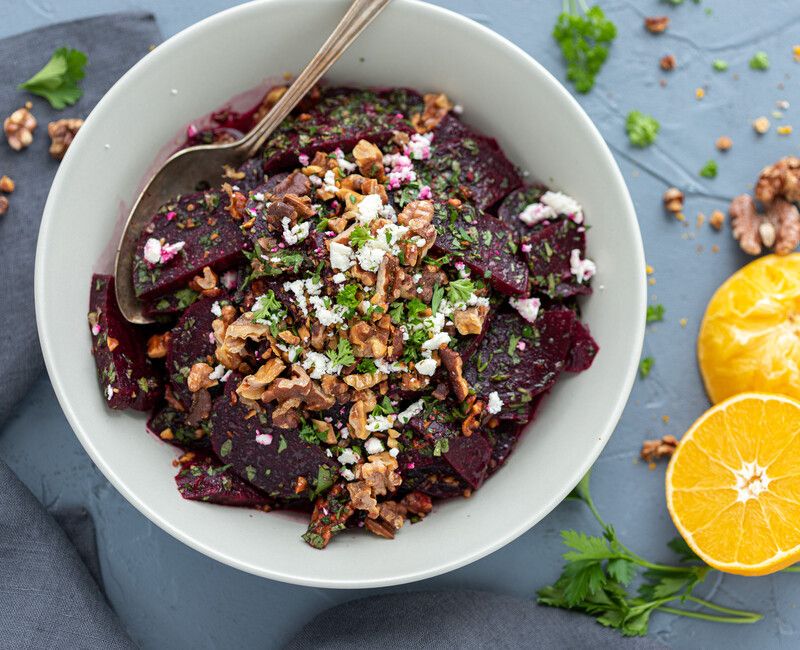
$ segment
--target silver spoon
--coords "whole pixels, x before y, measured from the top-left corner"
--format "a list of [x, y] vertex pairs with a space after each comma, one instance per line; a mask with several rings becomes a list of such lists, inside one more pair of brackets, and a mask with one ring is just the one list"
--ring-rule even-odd
[[129, 215], [117, 249], [115, 264], [115, 283], [117, 300], [123, 316], [132, 323], [143, 324], [155, 321], [142, 313], [142, 304], [134, 293], [132, 270], [137, 244], [142, 231], [161, 205], [173, 197], [193, 190], [200, 179], [210, 180], [222, 179], [223, 165], [235, 166], [254, 156], [270, 135], [338, 59], [363, 30], [373, 21], [390, 0], [353, 0], [352, 4], [328, 39], [271, 110], [247, 135], [233, 143], [203, 145], [186, 148], [172, 155], [154, 175], [141, 193]]

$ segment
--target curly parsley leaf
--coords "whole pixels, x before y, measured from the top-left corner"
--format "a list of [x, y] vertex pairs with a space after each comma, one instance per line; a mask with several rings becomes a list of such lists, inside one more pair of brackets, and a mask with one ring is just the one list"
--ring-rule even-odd
[[594, 85], [596, 77], [607, 59], [609, 48], [616, 36], [616, 27], [604, 14], [601, 8], [595, 5], [587, 9], [581, 0], [584, 10], [583, 16], [579, 12], [575, 0], [571, 0], [568, 8], [559, 15], [552, 34], [559, 46], [567, 65], [567, 78], [574, 83], [577, 92], [588, 93]]
[[640, 147], [645, 147], [649, 146], [655, 142], [660, 129], [660, 124], [656, 119], [649, 115], [636, 110], [629, 112], [626, 121], [626, 131], [630, 142], [633, 146]]
[[646, 323], [650, 323], [663, 321], [665, 310], [664, 306], [661, 304], [656, 304], [654, 305], [648, 305], [646, 313]]
[[84, 68], [88, 60], [87, 55], [79, 50], [64, 47], [56, 50], [46, 65], [38, 72], [28, 80], [20, 84], [19, 88], [44, 98], [56, 109], [62, 109], [77, 102], [84, 93], [77, 83], [85, 76]]
[[355, 227], [351, 233], [350, 232], [349, 242], [354, 248], [359, 249], [368, 241], [374, 238], [366, 227], [360, 225]]
[[639, 371], [641, 378], [645, 378], [648, 377], [654, 364], [654, 359], [651, 357], [645, 357], [640, 360]]
[[350, 342], [344, 338], [340, 338], [336, 350], [328, 350], [326, 353], [332, 364], [339, 366], [349, 366], [355, 363], [355, 359]]
[[705, 178], [713, 179], [717, 176], [718, 170], [718, 166], [715, 160], [711, 159], [703, 166], [699, 172], [699, 175]]
[[755, 53], [749, 62], [749, 67], [754, 70], [758, 70], [762, 71], [767, 70], [770, 66], [768, 55], [764, 51], [760, 51]]

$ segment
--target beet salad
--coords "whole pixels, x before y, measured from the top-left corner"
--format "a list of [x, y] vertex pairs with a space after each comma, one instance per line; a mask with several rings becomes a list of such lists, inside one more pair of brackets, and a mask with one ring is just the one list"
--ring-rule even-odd
[[[198, 179], [197, 192], [173, 198], [156, 213], [140, 238], [133, 270], [135, 291], [157, 325], [133, 326], [120, 316], [111, 275], [94, 275], [91, 288], [89, 322], [100, 385], [109, 408], [150, 411], [149, 431], [181, 450], [175, 482], [184, 499], [260, 509], [290, 508], [311, 513], [303, 540], [323, 549], [337, 533], [351, 527], [391, 540], [406, 521], [417, 522], [430, 513], [437, 499], [468, 496], [505, 462], [542, 399], [563, 372], [581, 372], [590, 366], [598, 348], [578, 314], [577, 296], [588, 295], [595, 266], [585, 255], [585, 227], [582, 206], [565, 194], [525, 181], [494, 140], [469, 128], [446, 96], [396, 89], [323, 88], [312, 92], [270, 138], [260, 155], [237, 168], [225, 168], [225, 183], [212, 187]], [[286, 89], [277, 86], [250, 112], [219, 111], [208, 129], [189, 128], [188, 144], [238, 139], [268, 111]]]

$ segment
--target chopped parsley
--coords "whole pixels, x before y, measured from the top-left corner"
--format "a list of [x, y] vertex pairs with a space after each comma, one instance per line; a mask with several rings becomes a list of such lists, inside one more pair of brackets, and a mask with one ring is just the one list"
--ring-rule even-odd
[[660, 125], [658, 121], [651, 116], [635, 110], [628, 113], [626, 121], [626, 129], [629, 140], [632, 145], [638, 147], [646, 147], [651, 145], [655, 142], [660, 129]]
[[699, 172], [699, 175], [705, 178], [713, 179], [717, 176], [718, 170], [718, 166], [716, 160], [710, 159], [706, 163]]
[[716, 59], [712, 62], [712, 66], [715, 71], [722, 72], [728, 70], [729, 65], [728, 62], [722, 59]]
[[355, 359], [351, 345], [347, 339], [340, 336], [336, 350], [328, 350], [326, 353], [332, 364], [339, 366], [349, 366], [355, 363]]
[[373, 238], [369, 231], [366, 227], [360, 225], [355, 227], [350, 234], [349, 241], [352, 246], [357, 249], [363, 247], [366, 242], [373, 239]]
[[377, 367], [373, 359], [369, 358], [363, 358], [359, 363], [357, 367], [357, 373], [372, 373], [377, 372]]
[[656, 304], [654, 305], [648, 305], [646, 315], [646, 323], [651, 323], [663, 321], [665, 310], [664, 306], [661, 304]]
[[651, 357], [645, 357], [641, 359], [639, 366], [639, 372], [641, 377], [644, 378], [648, 377], [654, 364], [654, 359]]
[[754, 70], [762, 71], [767, 70], [770, 66], [768, 55], [763, 51], [757, 51], [749, 61], [749, 67]]
[[63, 47], [55, 50], [47, 64], [38, 72], [28, 80], [20, 84], [19, 88], [46, 99], [52, 107], [59, 110], [76, 103], [83, 94], [83, 90], [78, 86], [78, 82], [84, 78], [85, 74], [84, 68], [88, 60], [87, 54], [79, 50]]
[[437, 440], [434, 446], [433, 452], [433, 456], [437, 457], [441, 456], [449, 451], [449, 440], [446, 438], [442, 438]]
[[453, 304], [466, 303], [471, 295], [474, 293], [475, 287], [474, 283], [470, 280], [466, 278], [451, 281], [447, 286], [447, 296], [449, 301]]
[[559, 15], [552, 34], [559, 46], [567, 66], [567, 78], [575, 85], [575, 89], [581, 93], [587, 93], [593, 88], [596, 78], [607, 58], [609, 49], [616, 36], [616, 26], [606, 18], [601, 8], [595, 5], [587, 9], [581, 0], [585, 13], [580, 15], [576, 1], [571, 0], [568, 7]]

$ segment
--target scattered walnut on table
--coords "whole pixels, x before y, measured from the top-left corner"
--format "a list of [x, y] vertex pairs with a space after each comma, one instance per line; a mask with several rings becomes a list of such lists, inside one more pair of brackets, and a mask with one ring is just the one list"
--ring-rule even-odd
[[677, 65], [675, 56], [671, 54], [668, 54], [663, 56], [660, 60], [659, 64], [661, 69], [665, 71], [672, 71]]
[[792, 202], [800, 200], [800, 158], [793, 156], [786, 156], [773, 164], [766, 167], [761, 171], [755, 189], [756, 198], [766, 204], [771, 203], [775, 198], [780, 197]]
[[644, 26], [650, 33], [657, 34], [663, 33], [667, 28], [670, 22], [670, 18], [667, 16], [653, 16], [644, 18]]
[[77, 133], [85, 121], [77, 118], [66, 118], [57, 120], [48, 124], [48, 134], [51, 139], [51, 144], [49, 150], [50, 155], [57, 160], [61, 160], [74, 139]]
[[774, 235], [771, 243], [768, 243], [762, 231], [762, 240], [767, 247], [774, 245], [774, 252], [778, 255], [786, 255], [795, 250], [800, 242], [800, 212], [795, 204], [780, 198], [767, 205], [765, 224], [773, 225]]
[[677, 448], [678, 440], [672, 435], [664, 435], [661, 439], [647, 440], [643, 442], [640, 454], [641, 458], [647, 462], [652, 463], [657, 460], [671, 457]]
[[32, 143], [33, 137], [33, 132], [39, 124], [27, 106], [18, 109], [4, 120], [3, 129], [9, 145], [14, 150], [19, 151], [27, 147]]
[[709, 218], [709, 222], [711, 226], [717, 230], [720, 230], [724, 224], [725, 220], [725, 215], [722, 211], [718, 210], [714, 210], [711, 214]]
[[663, 199], [664, 205], [666, 210], [674, 214], [682, 212], [684, 205], [684, 193], [677, 188], [671, 187], [664, 192]]
[[759, 228], [762, 222], [762, 218], [758, 213], [754, 201], [750, 195], [744, 194], [734, 198], [730, 204], [729, 211], [733, 236], [738, 241], [743, 251], [751, 255], [757, 255], [761, 253], [762, 243]]
[[9, 208], [9, 203], [8, 199], [4, 196], [0, 195], [0, 216], [5, 215], [7, 212]]
[[15, 189], [15, 183], [8, 175], [3, 175], [0, 179], [0, 192], [9, 193], [13, 193]]

